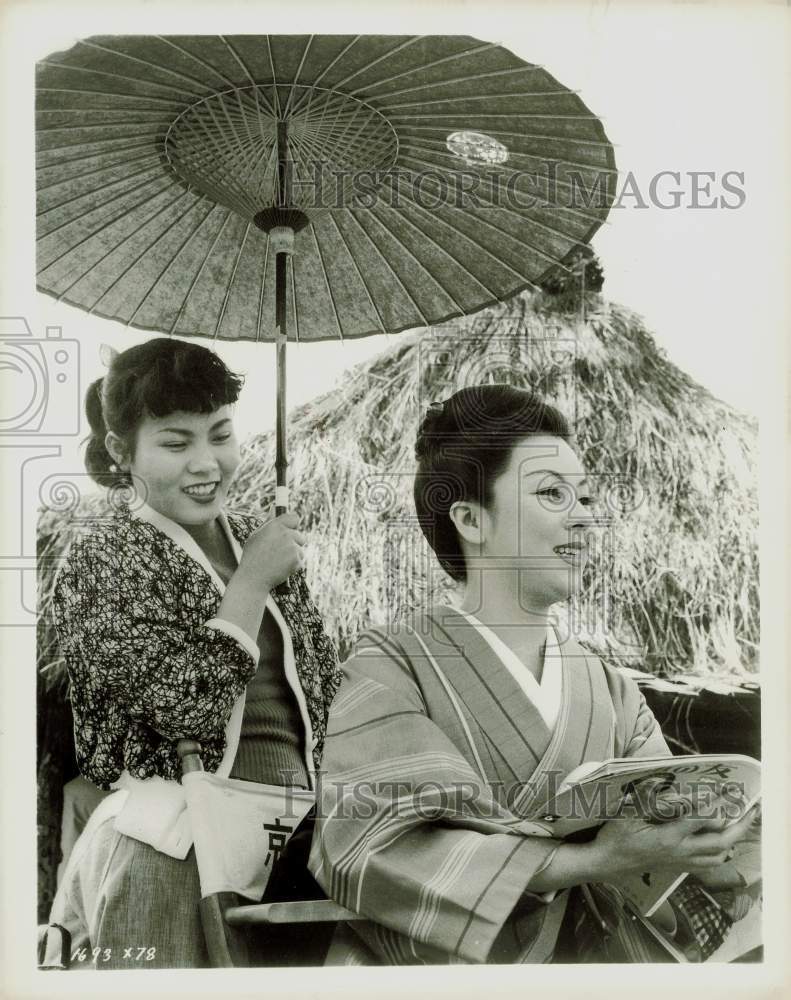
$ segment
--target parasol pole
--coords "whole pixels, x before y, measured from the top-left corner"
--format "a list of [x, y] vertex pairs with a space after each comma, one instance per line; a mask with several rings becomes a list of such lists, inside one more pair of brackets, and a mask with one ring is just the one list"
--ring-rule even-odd
[[293, 251], [293, 230], [289, 227], [277, 227], [270, 232], [270, 239], [274, 241], [276, 250], [275, 265], [276, 361], [277, 379], [276, 420], [276, 514], [279, 515], [285, 512], [289, 504], [287, 481], [288, 459], [287, 454], [286, 409], [286, 367], [287, 345], [286, 306], [286, 279], [288, 258]]
[[[294, 231], [290, 226], [281, 225], [273, 228], [269, 234], [275, 251], [275, 305], [277, 369], [276, 430], [276, 516], [284, 513], [289, 505], [287, 481], [286, 380], [287, 334], [286, 305], [286, 282], [288, 257], [293, 253]], [[277, 125], [278, 169], [278, 208], [285, 209], [289, 202], [288, 179], [288, 136], [287, 122], [280, 120]]]
[[291, 205], [291, 192], [288, 143], [288, 123], [283, 120], [277, 122], [277, 187], [274, 205], [257, 213], [253, 221], [257, 227], [268, 234], [270, 246], [275, 255], [275, 330], [277, 385], [276, 414], [276, 483], [275, 506], [276, 515], [284, 514], [289, 505], [287, 478], [286, 384], [287, 331], [287, 285], [288, 259], [293, 255], [295, 234], [308, 224], [307, 215]]

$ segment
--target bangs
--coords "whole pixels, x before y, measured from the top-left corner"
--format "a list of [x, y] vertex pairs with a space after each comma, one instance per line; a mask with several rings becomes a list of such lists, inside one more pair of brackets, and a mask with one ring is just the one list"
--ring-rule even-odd
[[196, 352], [185, 345], [187, 349], [174, 351], [170, 356], [162, 356], [143, 374], [137, 377], [129, 387], [129, 402], [141, 418], [145, 413], [155, 417], [163, 417], [173, 412], [210, 413], [237, 400], [244, 382], [244, 378], [229, 371], [219, 357], [205, 349]]

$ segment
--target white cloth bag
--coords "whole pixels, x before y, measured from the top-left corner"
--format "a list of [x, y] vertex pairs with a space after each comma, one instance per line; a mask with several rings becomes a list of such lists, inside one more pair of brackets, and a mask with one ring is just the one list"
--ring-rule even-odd
[[218, 892], [234, 892], [256, 902], [261, 900], [274, 864], [293, 833], [315, 802], [314, 791], [218, 777], [210, 773], [197, 771], [184, 774], [182, 781], [194, 841], [202, 898]]

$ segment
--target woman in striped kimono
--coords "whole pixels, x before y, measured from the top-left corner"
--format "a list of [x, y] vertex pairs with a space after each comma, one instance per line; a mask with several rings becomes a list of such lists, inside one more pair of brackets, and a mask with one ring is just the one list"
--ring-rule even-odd
[[550, 609], [578, 589], [586, 559], [585, 532], [593, 525], [590, 494], [563, 416], [527, 393], [507, 386], [477, 386], [459, 392], [427, 413], [418, 435], [415, 501], [421, 527], [444, 569], [462, 585], [460, 607], [435, 606], [398, 625], [369, 629], [344, 667], [344, 679], [329, 716], [319, 808], [310, 868], [329, 896], [367, 918], [340, 926], [328, 958], [330, 964], [669, 960], [648, 929], [628, 917], [622, 897], [610, 884], [620, 872], [641, 872], [665, 866], [697, 873], [677, 890], [659, 918], [677, 948], [695, 961], [707, 957], [722, 941], [732, 920], [700, 886], [744, 835], [748, 820], [724, 830], [724, 821], [682, 818], [654, 826], [634, 818], [606, 823], [585, 842], [556, 841], [534, 823], [563, 778], [584, 762], [669, 752], [657, 724], [634, 682], [558, 632]]

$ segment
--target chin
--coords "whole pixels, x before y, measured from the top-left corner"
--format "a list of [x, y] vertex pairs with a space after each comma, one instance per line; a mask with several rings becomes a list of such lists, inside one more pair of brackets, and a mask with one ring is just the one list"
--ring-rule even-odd
[[208, 524], [212, 522], [216, 518], [219, 511], [219, 507], [216, 508], [212, 507], [202, 514], [201, 513], [176, 517], [172, 518], [182, 525], [197, 526]]
[[183, 502], [178, 502], [170, 505], [168, 509], [159, 509], [163, 514], [179, 524], [191, 526], [198, 526], [211, 523], [217, 516], [222, 506], [225, 497], [218, 497], [212, 504], [204, 507], [198, 506], [187, 499]]
[[539, 593], [533, 586], [529, 591], [523, 590], [520, 603], [525, 608], [529, 605], [536, 607], [547, 607], [566, 602], [580, 592], [580, 579], [570, 579], [567, 571], [559, 571], [554, 579], [543, 580], [544, 586]]

